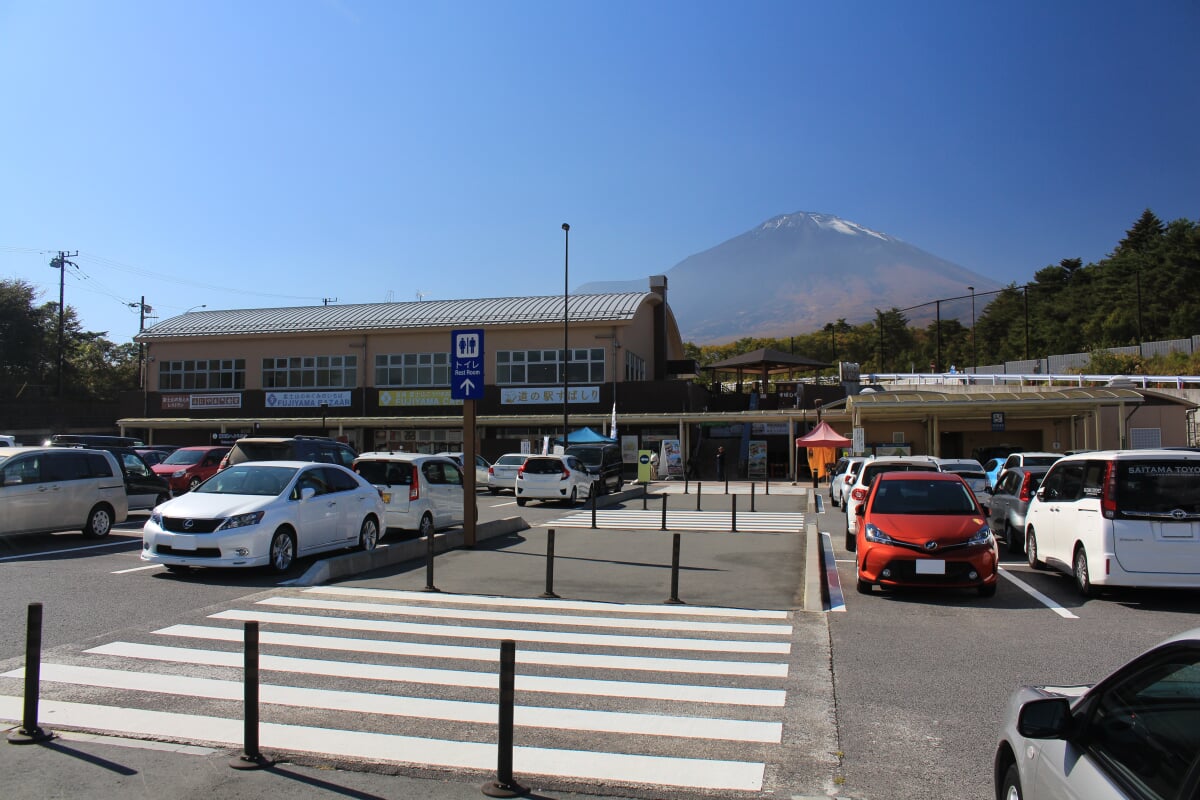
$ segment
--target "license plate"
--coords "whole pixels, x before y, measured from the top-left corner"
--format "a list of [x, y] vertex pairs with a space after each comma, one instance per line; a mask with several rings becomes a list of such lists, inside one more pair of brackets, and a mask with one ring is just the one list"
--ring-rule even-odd
[[926, 559], [920, 559], [915, 561], [915, 570], [916, 574], [944, 575], [946, 571], [944, 560]]

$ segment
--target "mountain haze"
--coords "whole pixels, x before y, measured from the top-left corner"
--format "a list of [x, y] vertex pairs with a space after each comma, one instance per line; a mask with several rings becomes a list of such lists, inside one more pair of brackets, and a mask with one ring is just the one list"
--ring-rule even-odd
[[[781, 336], [814, 331], [843, 317], [852, 325], [875, 318], [875, 309], [906, 308], [941, 298], [964, 296], [972, 285], [977, 293], [1002, 288], [1002, 284], [935, 256], [897, 238], [831, 215], [802, 212], [774, 217], [754, 229], [680, 262], [668, 270], [668, 300], [680, 325], [684, 340], [702, 344], [719, 343], [748, 336]], [[588, 283], [576, 293], [643, 291], [645, 278], [629, 281]], [[943, 305], [942, 319], [967, 315], [970, 301]], [[910, 320], [918, 323], [935, 318], [933, 305], [906, 313]]]

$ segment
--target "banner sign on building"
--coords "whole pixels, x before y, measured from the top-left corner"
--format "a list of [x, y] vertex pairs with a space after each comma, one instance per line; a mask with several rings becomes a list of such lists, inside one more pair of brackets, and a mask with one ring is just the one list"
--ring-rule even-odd
[[[501, 404], [506, 405], [563, 404], [563, 387], [509, 387], [501, 389]], [[569, 386], [569, 403], [581, 404], [586, 403], [598, 403], [600, 398], [600, 390], [598, 386]]]
[[242, 407], [242, 395], [238, 393], [226, 393], [222, 394], [164, 394], [161, 398], [161, 410], [192, 410], [215, 409], [236, 409]]
[[324, 403], [330, 408], [351, 407], [351, 391], [317, 391], [313, 392], [291, 391], [283, 392], [267, 392], [265, 401], [268, 408], [318, 408]]
[[757, 436], [762, 436], [781, 435], [786, 436], [789, 434], [788, 423], [784, 422], [775, 422], [765, 423], [757, 422], [751, 424], [751, 434]]
[[463, 400], [451, 398], [450, 389], [414, 389], [410, 390], [380, 390], [379, 395], [379, 406], [384, 407], [454, 406], [462, 406]]

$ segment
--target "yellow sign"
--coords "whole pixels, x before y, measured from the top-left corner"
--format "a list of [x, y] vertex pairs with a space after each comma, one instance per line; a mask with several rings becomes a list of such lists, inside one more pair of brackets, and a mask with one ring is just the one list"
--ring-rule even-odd
[[648, 483], [653, 480], [651, 459], [653, 451], [647, 450], [638, 450], [638, 482], [643, 483]]

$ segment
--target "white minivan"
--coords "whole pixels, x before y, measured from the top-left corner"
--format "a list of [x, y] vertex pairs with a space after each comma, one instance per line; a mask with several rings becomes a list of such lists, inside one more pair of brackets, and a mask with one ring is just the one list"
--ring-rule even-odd
[[107, 536], [114, 525], [125, 521], [128, 513], [128, 502], [123, 473], [112, 453], [98, 450], [34, 447], [10, 448], [0, 446], [0, 534], [29, 533], [80, 530], [85, 537], [96, 538]]
[[423, 537], [436, 530], [462, 524], [464, 517], [464, 481], [458, 464], [448, 456], [398, 452], [371, 452], [357, 455], [352, 469], [380, 491], [385, 507], [385, 529], [417, 530]]
[[1051, 567], [1072, 575], [1081, 594], [1091, 598], [1102, 586], [1200, 588], [1200, 452], [1148, 449], [1088, 452], [1062, 457], [1048, 469], [1026, 514], [1025, 541], [1028, 563], [1035, 568]]

